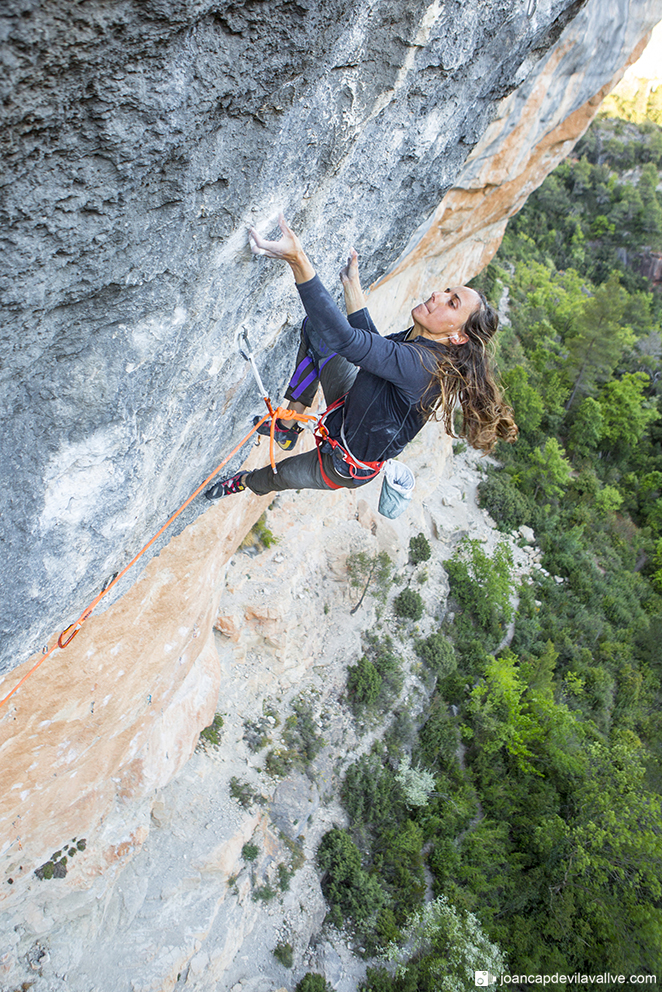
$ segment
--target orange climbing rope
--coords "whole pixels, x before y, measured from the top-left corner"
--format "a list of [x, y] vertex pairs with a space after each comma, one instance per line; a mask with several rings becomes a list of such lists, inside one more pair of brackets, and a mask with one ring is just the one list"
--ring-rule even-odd
[[261, 419], [256, 424], [177, 510], [170, 517], [159, 530], [135, 556], [90, 603], [76, 621], [63, 630], [55, 643], [50, 649], [44, 648], [42, 656], [5, 697], [0, 700], [0, 707], [6, 703], [53, 652], [57, 650], [64, 650], [76, 636], [97, 605], [110, 591], [182, 512], [250, 438], [262, 424], [271, 418], [270, 433], [270, 464], [276, 472], [274, 445], [275, 419], [288, 420], [297, 420], [305, 423], [318, 419], [314, 416], [297, 413], [280, 407], [274, 409], [268, 397], [264, 396], [269, 412]]

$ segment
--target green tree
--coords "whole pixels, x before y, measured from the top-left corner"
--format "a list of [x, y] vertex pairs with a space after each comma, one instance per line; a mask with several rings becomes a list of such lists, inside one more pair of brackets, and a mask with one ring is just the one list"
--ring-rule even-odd
[[371, 582], [375, 585], [378, 598], [384, 599], [390, 584], [392, 565], [389, 555], [384, 550], [371, 556], [367, 553], [362, 551], [347, 557], [347, 567], [350, 583], [354, 587], [364, 586], [359, 599], [355, 605], [350, 611], [352, 615], [356, 613], [362, 604]]
[[506, 391], [506, 396], [513, 408], [516, 422], [522, 431], [531, 435], [538, 430], [544, 414], [544, 405], [539, 392], [529, 384], [529, 378], [526, 370], [522, 365], [518, 365], [503, 374], [503, 380]]
[[526, 773], [541, 774], [530, 761], [534, 758], [533, 743], [542, 739], [543, 731], [524, 699], [527, 687], [518, 670], [515, 656], [508, 652], [498, 658], [490, 658], [484, 678], [471, 693], [469, 711], [483, 753], [487, 755], [495, 754], [503, 748], [514, 757], [520, 769]]
[[549, 437], [543, 448], [538, 447], [533, 450], [529, 457], [529, 467], [524, 475], [529, 486], [532, 490], [535, 499], [540, 491], [548, 498], [561, 498], [571, 477], [571, 465], [565, 456], [565, 452], [555, 437]]
[[352, 829], [359, 830], [364, 826], [378, 833], [404, 819], [405, 811], [404, 798], [400, 787], [389, 764], [384, 762], [381, 755], [369, 754], [363, 756], [348, 768], [341, 790], [342, 803], [350, 819]]
[[419, 825], [408, 818], [399, 828], [387, 829], [375, 839], [373, 847], [375, 867], [386, 887], [393, 902], [393, 907], [396, 923], [402, 925], [408, 915], [422, 903], [426, 888], [422, 857], [423, 835]]
[[387, 902], [387, 897], [375, 876], [369, 874], [362, 868], [360, 852], [346, 831], [334, 828], [323, 837], [317, 852], [317, 861], [320, 868], [325, 874], [322, 885], [324, 894], [332, 908], [332, 920], [336, 926], [342, 926], [344, 918], [348, 917], [356, 923], [362, 923], [375, 916]]
[[571, 452], [577, 454], [581, 457], [586, 457], [596, 450], [603, 436], [604, 428], [604, 418], [601, 404], [592, 397], [587, 397], [579, 404], [569, 432], [568, 445]]
[[642, 230], [652, 241], [653, 249], [659, 247], [662, 236], [662, 211], [656, 190], [659, 182], [658, 170], [652, 162], [647, 162], [642, 168], [637, 188], [643, 204], [643, 209], [640, 216]]
[[592, 393], [599, 381], [608, 378], [625, 348], [633, 343], [632, 331], [622, 323], [626, 308], [626, 294], [620, 283], [618, 273], [613, 272], [605, 283], [595, 288], [594, 295], [585, 302], [578, 320], [576, 333], [566, 340], [568, 354], [566, 373], [572, 389], [565, 408], [570, 409], [578, 396]]
[[366, 707], [372, 707], [378, 700], [382, 685], [382, 677], [369, 659], [363, 655], [356, 664], [348, 667], [347, 688], [349, 698], [355, 711], [360, 712]]
[[[662, 966], [662, 841], [660, 797], [647, 790], [641, 744], [631, 735], [621, 742], [608, 746], [596, 742], [588, 747], [586, 773], [573, 794], [571, 807], [566, 817], [551, 817], [536, 828], [537, 843], [542, 858], [554, 857], [547, 861], [551, 875], [549, 882], [549, 924], [562, 932], [570, 950], [586, 969], [609, 966], [624, 971], [649, 970], [656, 973]], [[588, 942], [583, 935], [590, 933], [596, 935]]]
[[619, 185], [613, 206], [609, 213], [609, 218], [614, 224], [617, 230], [629, 230], [639, 226], [639, 221], [643, 212], [643, 203], [639, 191], [630, 183], [624, 183]]
[[652, 576], [652, 580], [656, 589], [662, 594], [662, 538], [656, 542], [653, 563], [655, 569]]
[[427, 667], [438, 677], [445, 677], [457, 668], [457, 659], [452, 642], [440, 632], [433, 632], [424, 640], [416, 641], [416, 650]]
[[418, 592], [409, 588], [405, 588], [393, 601], [393, 605], [396, 615], [404, 619], [409, 619], [415, 621], [420, 619], [423, 614], [424, 606], [422, 598]]
[[465, 914], [452, 905], [445, 896], [440, 896], [413, 915], [404, 931], [401, 946], [390, 944], [385, 953], [386, 959], [398, 965], [397, 975], [407, 974], [407, 960], [414, 961], [422, 957], [427, 958], [427, 969], [436, 980], [435, 988], [443, 992], [462, 992], [475, 987], [474, 975], [477, 970], [487, 970], [498, 975], [506, 970], [505, 958], [498, 946], [491, 942], [483, 931], [477, 918], [472, 914]]
[[511, 591], [511, 572], [512, 558], [508, 546], [504, 543], [499, 544], [491, 557], [486, 554], [479, 541], [466, 539], [460, 544], [454, 556], [446, 563], [452, 595], [456, 598], [463, 612], [455, 621], [455, 629], [461, 646], [466, 650], [470, 641], [478, 634], [482, 649], [487, 652], [496, 649], [512, 616]]
[[411, 538], [409, 542], [409, 561], [414, 566], [430, 559], [431, 555], [431, 548], [429, 542], [422, 532]]
[[612, 380], [603, 387], [599, 397], [603, 420], [603, 437], [612, 449], [618, 446], [622, 455], [623, 447], [631, 448], [638, 444], [652, 422], [659, 419], [660, 415], [654, 403], [644, 401], [644, 393], [650, 382], [648, 376], [642, 372], [624, 374], [622, 378]]
[[426, 764], [430, 767], [437, 765], [442, 768], [449, 768], [455, 761], [460, 742], [458, 728], [450, 716], [445, 705], [440, 697], [436, 696], [433, 701], [428, 718], [421, 729], [419, 735], [419, 746], [421, 756]]

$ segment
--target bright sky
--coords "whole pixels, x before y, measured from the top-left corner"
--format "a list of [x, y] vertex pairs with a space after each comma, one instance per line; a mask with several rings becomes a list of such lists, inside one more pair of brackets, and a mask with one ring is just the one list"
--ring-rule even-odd
[[662, 21], [654, 29], [649, 43], [640, 59], [627, 70], [624, 77], [626, 81], [636, 78], [654, 80], [662, 84]]

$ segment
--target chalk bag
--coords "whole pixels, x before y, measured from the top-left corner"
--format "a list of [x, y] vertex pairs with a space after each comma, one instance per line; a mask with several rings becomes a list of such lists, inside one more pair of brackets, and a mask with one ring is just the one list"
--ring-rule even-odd
[[415, 484], [415, 478], [408, 466], [395, 460], [391, 459], [386, 462], [382, 484], [378, 509], [380, 514], [391, 519], [396, 518], [406, 510], [412, 497]]

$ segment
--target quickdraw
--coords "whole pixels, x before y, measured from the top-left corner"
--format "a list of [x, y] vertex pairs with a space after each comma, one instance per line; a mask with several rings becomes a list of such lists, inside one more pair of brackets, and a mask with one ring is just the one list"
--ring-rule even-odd
[[250, 363], [257, 385], [271, 417], [270, 430], [270, 462], [272, 470], [277, 474], [277, 467], [275, 459], [275, 434], [276, 420], [287, 421], [298, 421], [306, 424], [317, 419], [311, 415], [299, 414], [292, 410], [279, 407], [274, 410], [273, 406], [262, 382], [253, 354], [250, 350], [250, 345], [246, 330], [243, 328], [237, 339], [239, 351], [243, 358]]

